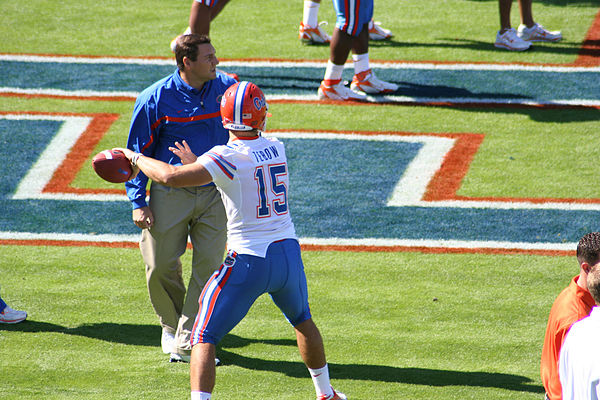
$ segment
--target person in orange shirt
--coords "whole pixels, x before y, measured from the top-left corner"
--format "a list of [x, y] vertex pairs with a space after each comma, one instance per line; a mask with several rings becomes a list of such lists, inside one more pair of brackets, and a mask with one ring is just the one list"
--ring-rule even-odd
[[540, 372], [542, 381], [546, 392], [546, 400], [562, 400], [562, 390], [559, 377], [558, 364], [560, 350], [566, 335], [572, 324], [583, 318], [588, 316], [595, 303], [587, 287], [587, 275], [596, 264], [600, 264], [600, 232], [593, 232], [587, 234], [580, 239], [577, 248], [577, 258], [580, 268], [580, 273], [572, 279], [568, 287], [563, 290], [556, 299], [550, 311], [542, 352]]

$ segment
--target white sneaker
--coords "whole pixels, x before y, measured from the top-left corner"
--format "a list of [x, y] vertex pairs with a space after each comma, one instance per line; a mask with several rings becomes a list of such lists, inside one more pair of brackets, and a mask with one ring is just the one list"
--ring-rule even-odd
[[381, 27], [381, 23], [377, 21], [375, 23], [372, 19], [369, 23], [368, 32], [369, 30], [369, 39], [373, 41], [378, 41], [387, 40], [393, 37], [393, 35], [391, 31], [387, 29]]
[[[186, 363], [190, 363], [191, 359], [191, 355], [183, 355], [176, 353], [171, 353], [169, 362], [173, 363], [178, 362]], [[221, 362], [219, 358], [215, 358], [215, 366], [220, 366]]]
[[15, 324], [24, 321], [27, 317], [27, 312], [15, 310], [11, 308], [7, 305], [1, 313], [0, 311], [0, 323], [9, 324]]
[[320, 85], [318, 92], [318, 98], [322, 100], [325, 99], [335, 100], [350, 101], [354, 100], [359, 101], [366, 100], [366, 94], [356, 92], [345, 86], [341, 80], [323, 80]]
[[174, 347], [175, 341], [175, 335], [172, 333], [163, 328], [162, 332], [161, 341], [161, 345], [163, 353], [168, 354], [172, 353]]
[[191, 355], [183, 355], [176, 353], [171, 353], [170, 356], [170, 362], [178, 362], [189, 363], [191, 359]]
[[531, 43], [520, 38], [514, 28], [510, 28], [502, 34], [498, 31], [494, 45], [494, 46], [498, 48], [502, 48], [513, 51], [523, 51], [529, 49], [531, 45]]
[[373, 94], [377, 94], [392, 93], [398, 90], [399, 86], [393, 83], [389, 82], [383, 81], [377, 78], [371, 69], [370, 69], [354, 75], [351, 85], [351, 88], [356, 91], [361, 91], [367, 93]]
[[518, 28], [517, 35], [523, 40], [530, 42], [557, 42], [562, 39], [562, 35], [561, 31], [549, 31], [545, 29], [542, 25], [535, 23], [531, 28], [527, 28], [525, 25], [521, 24]]
[[301, 21], [299, 28], [299, 39], [303, 42], [309, 44], [323, 44], [330, 43], [331, 37], [320, 27], [323, 25], [327, 25], [327, 21], [321, 21], [316, 27], [312, 27], [305, 25]]
[[184, 32], [180, 35], [177, 36], [171, 41], [170, 46], [172, 52], [174, 53], [175, 51], [176, 45], [176, 41], [179, 36], [186, 35], [191, 33], [191, 28], [188, 26]]

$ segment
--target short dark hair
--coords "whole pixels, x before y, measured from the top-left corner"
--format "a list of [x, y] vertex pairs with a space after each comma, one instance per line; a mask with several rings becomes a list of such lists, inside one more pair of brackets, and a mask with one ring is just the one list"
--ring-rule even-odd
[[592, 266], [596, 264], [600, 261], [600, 232], [591, 232], [582, 237], [579, 242], [577, 248], [577, 258], [580, 264], [583, 262], [587, 262], [588, 264]]
[[198, 45], [205, 44], [210, 44], [211, 42], [210, 38], [206, 35], [188, 34], [179, 36], [176, 40], [175, 55], [178, 68], [182, 72], [184, 68], [183, 58], [186, 57], [192, 61], [196, 61], [198, 56]]

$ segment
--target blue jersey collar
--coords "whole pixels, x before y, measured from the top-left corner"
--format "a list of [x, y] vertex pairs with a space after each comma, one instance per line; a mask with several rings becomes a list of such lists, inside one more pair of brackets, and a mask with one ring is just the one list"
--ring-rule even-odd
[[173, 75], [174, 76], [173, 80], [178, 90], [184, 92], [190, 93], [194, 95], [199, 95], [206, 92], [207, 88], [210, 84], [211, 81], [206, 81], [201, 90], [198, 90], [192, 87], [186, 82], [181, 78], [178, 68]]

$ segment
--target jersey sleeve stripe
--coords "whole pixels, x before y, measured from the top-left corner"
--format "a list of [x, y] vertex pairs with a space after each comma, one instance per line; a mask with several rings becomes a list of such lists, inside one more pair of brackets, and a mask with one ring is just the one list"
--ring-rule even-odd
[[236, 170], [236, 167], [227, 162], [214, 153], [207, 153], [207, 156], [212, 159], [215, 163], [229, 179], [233, 180], [234, 174], [234, 173], [227, 168], [229, 166], [231, 169]]

